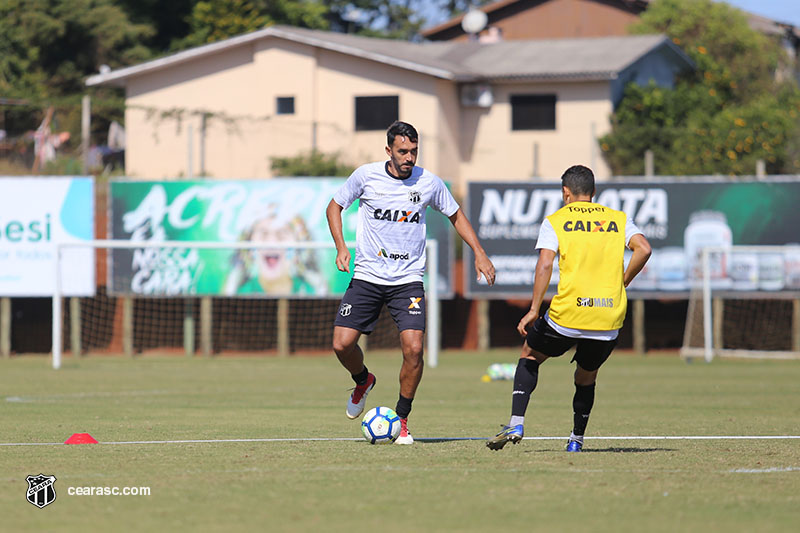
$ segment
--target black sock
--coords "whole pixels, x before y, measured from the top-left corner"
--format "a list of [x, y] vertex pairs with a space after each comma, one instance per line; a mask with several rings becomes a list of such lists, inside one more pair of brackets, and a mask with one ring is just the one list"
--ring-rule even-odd
[[412, 407], [413, 398], [409, 399], [399, 394], [399, 398], [396, 407], [395, 411], [400, 418], [407, 418], [411, 411]]
[[573, 434], [577, 436], [584, 436], [586, 428], [591, 410], [593, 406], [595, 394], [595, 384], [584, 386], [575, 384], [575, 392], [573, 400], [574, 422]]
[[352, 374], [352, 378], [357, 385], [363, 385], [367, 382], [369, 373], [367, 368], [365, 365], [363, 371], [357, 374]]
[[512, 397], [512, 416], [524, 416], [529, 402], [530, 396], [536, 387], [538, 379], [538, 375], [539, 363], [534, 360], [525, 358], [520, 358], [515, 372], [514, 381], [514, 387]]

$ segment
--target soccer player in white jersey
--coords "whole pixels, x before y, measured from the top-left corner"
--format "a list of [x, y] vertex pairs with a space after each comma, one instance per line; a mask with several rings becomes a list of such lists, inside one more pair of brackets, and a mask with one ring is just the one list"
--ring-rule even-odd
[[459, 235], [473, 250], [478, 281], [482, 275], [491, 286], [495, 281], [495, 269], [479, 242], [472, 225], [440, 178], [415, 164], [418, 151], [418, 133], [410, 124], [398, 121], [387, 129], [387, 161], [370, 163], [357, 168], [333, 197], [326, 210], [327, 220], [337, 249], [336, 266], [340, 271], [349, 273], [350, 254], [343, 237], [341, 212], [360, 198], [356, 239], [356, 256], [352, 280], [342, 300], [334, 323], [333, 348], [340, 362], [351, 374], [356, 386], [348, 400], [346, 412], [348, 418], [355, 419], [363, 412], [367, 395], [377, 381], [364, 364], [364, 355], [357, 343], [361, 334], [369, 334], [373, 329], [383, 305], [387, 306], [399, 330], [403, 360], [399, 375], [400, 393], [395, 409], [401, 420], [402, 431], [396, 442], [400, 444], [413, 444], [413, 438], [408, 430], [407, 420], [423, 370], [423, 335], [425, 327], [425, 298], [422, 280], [426, 261], [426, 208], [430, 206], [448, 217]]

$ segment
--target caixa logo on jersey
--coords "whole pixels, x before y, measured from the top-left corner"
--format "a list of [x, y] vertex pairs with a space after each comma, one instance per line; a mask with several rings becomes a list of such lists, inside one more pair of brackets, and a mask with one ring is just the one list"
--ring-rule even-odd
[[588, 220], [584, 221], [580, 220], [569, 220], [564, 223], [563, 228], [565, 232], [571, 232], [575, 231], [582, 232], [590, 232], [594, 233], [599, 232], [620, 232], [617, 225], [613, 220], [607, 223], [603, 220]]
[[28, 488], [26, 492], [26, 497], [27, 501], [41, 509], [53, 502], [56, 498], [56, 493], [54, 487], [56, 476], [40, 474], [27, 476]]
[[420, 213], [412, 211], [384, 209], [375, 209], [373, 216], [375, 219], [395, 222], [418, 223], [420, 222]]

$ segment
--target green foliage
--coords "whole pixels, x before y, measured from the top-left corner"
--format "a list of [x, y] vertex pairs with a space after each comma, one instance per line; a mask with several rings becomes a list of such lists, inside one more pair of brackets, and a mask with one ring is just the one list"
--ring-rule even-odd
[[43, 174], [50, 175], [82, 175], [83, 171], [83, 164], [80, 157], [69, 155], [58, 155], [56, 159], [47, 163], [43, 170]]
[[797, 146], [800, 129], [797, 118], [800, 111], [800, 92], [795, 82], [777, 82], [775, 73], [785, 59], [778, 42], [750, 28], [743, 13], [723, 3], [709, 0], [659, 0], [653, 3], [633, 30], [638, 33], [665, 33], [695, 61], [698, 70], [678, 80], [674, 89], [629, 86], [621, 103], [612, 118], [612, 132], [600, 139], [601, 147], [613, 172], [618, 175], [641, 175], [644, 170], [644, 151], [653, 150], [656, 171], [660, 174], [754, 174], [757, 159], [765, 160], [768, 173], [797, 172], [800, 168]]
[[6, 0], [0, 4], [0, 33], [3, 37], [0, 58], [0, 89], [6, 95], [14, 97], [41, 98], [77, 93], [83, 90], [83, 79], [87, 74], [97, 72], [100, 65], [107, 64], [112, 67], [127, 65], [149, 58], [151, 52], [138, 42], [152, 34], [152, 29], [145, 25], [133, 24], [122, 9], [111, 0]]
[[[151, 57], [151, 52], [141, 42], [153, 33], [148, 25], [132, 23], [123, 9], [112, 0], [6, 0], [0, 3], [0, 83], [0, 94], [6, 97], [23, 99], [28, 102], [28, 106], [5, 108], [5, 128], [14, 135], [36, 127], [41, 120], [47, 107], [55, 105], [57, 127], [71, 131], [74, 139], [79, 137], [81, 95], [87, 92], [84, 83], [85, 77], [98, 71], [100, 65], [107, 64], [113, 68], [133, 64]], [[122, 120], [122, 105], [98, 118], [97, 125], [106, 129], [109, 120]], [[119, 90], [104, 88], [90, 91], [94, 95], [118, 100]]]
[[142, 41], [150, 50], [157, 54], [173, 49], [173, 45], [188, 35], [191, 29], [189, 20], [194, 6], [198, 0], [172, 0], [168, 1], [158, 0], [116, 0], [115, 3], [123, 8], [133, 22], [150, 26], [155, 31], [150, 38]]
[[349, 176], [355, 168], [341, 162], [339, 154], [325, 154], [316, 150], [312, 150], [311, 152], [292, 157], [287, 157], [283, 158], [277, 157], [272, 159], [272, 169], [278, 176], [313, 176], [317, 177], [330, 176]]
[[643, 153], [650, 148], [654, 155], [654, 165], [659, 174], [676, 175], [707, 174], [727, 174], [748, 175], [754, 173], [757, 159], [765, 160], [768, 173], [790, 172], [799, 168], [797, 150], [792, 153], [792, 146], [797, 146], [800, 99], [796, 90], [787, 90], [774, 94], [766, 93], [743, 104], [726, 103], [717, 95], [711, 95], [705, 86], [682, 82], [673, 90], [653, 86], [643, 87], [629, 85], [622, 102], [612, 119], [612, 132], [601, 139], [601, 147], [615, 175], [640, 175], [644, 173]]
[[218, 41], [237, 35], [254, 31], [270, 25], [281, 24], [318, 29], [327, 29], [328, 25], [325, 15], [327, 11], [324, 5], [316, 1], [268, 0], [203, 0], [195, 3], [189, 18], [191, 33], [176, 47], [185, 48]]
[[742, 102], [760, 94], [772, 90], [774, 86], [774, 74], [782, 54], [779, 41], [750, 28], [745, 13], [725, 3], [708, 0], [657, 0], [642, 14], [641, 22], [632, 27], [633, 33], [644, 34], [665, 33], [697, 63], [697, 69], [691, 79], [704, 84], [709, 89], [713, 89], [724, 99]]

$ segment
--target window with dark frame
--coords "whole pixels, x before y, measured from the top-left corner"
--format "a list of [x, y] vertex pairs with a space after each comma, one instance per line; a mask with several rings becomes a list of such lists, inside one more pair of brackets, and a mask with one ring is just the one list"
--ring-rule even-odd
[[517, 95], [511, 95], [512, 123], [512, 130], [556, 130], [556, 95], [552, 94], [519, 94]]
[[357, 96], [355, 99], [355, 131], [365, 131], [386, 130], [394, 121], [398, 120], [399, 114], [399, 96]]
[[294, 97], [276, 97], [276, 114], [281, 115], [291, 115], [295, 113]]

